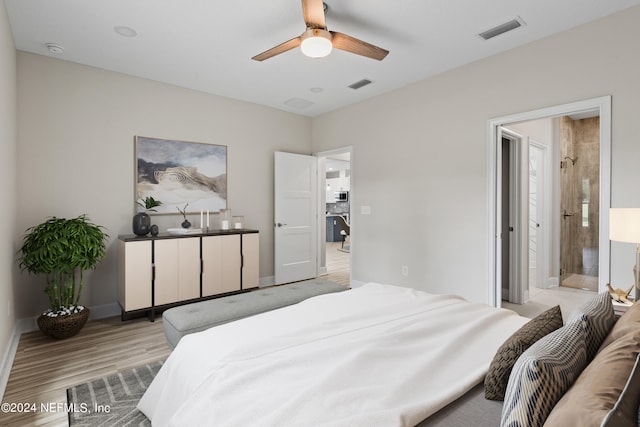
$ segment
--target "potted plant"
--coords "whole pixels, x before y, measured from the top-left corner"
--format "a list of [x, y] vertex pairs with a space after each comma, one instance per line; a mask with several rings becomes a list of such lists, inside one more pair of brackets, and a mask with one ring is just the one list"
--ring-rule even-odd
[[72, 219], [52, 217], [43, 223], [26, 230], [22, 246], [19, 250], [19, 267], [24, 271], [35, 274], [44, 274], [46, 278], [45, 293], [49, 296], [50, 306], [38, 319], [38, 325], [44, 333], [55, 338], [66, 338], [77, 334], [84, 325], [89, 315], [89, 309], [78, 304], [83, 287], [83, 271], [94, 269], [106, 253], [105, 241], [109, 236], [103, 231], [104, 227], [91, 223], [85, 214]]
[[133, 216], [133, 222], [132, 226], [134, 234], [139, 236], [143, 236], [149, 233], [151, 225], [150, 217], [147, 212], [154, 212], [156, 211], [155, 207], [162, 205], [162, 202], [153, 198], [152, 196], [148, 196], [135, 203], [144, 209], [144, 212], [140, 212]]

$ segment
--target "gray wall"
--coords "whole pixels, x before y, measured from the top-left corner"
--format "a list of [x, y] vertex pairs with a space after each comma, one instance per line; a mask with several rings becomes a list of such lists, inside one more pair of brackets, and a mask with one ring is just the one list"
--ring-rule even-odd
[[[329, 113], [313, 120], [313, 151], [321, 151], [348, 145], [354, 146], [352, 161], [352, 243], [353, 277], [360, 281], [375, 281], [407, 285], [433, 292], [458, 293], [474, 301], [488, 302], [488, 148], [487, 123], [489, 119], [600, 96], [612, 94], [612, 207], [640, 207], [640, 194], [637, 190], [640, 174], [637, 161], [640, 157], [639, 129], [640, 93], [637, 72], [640, 67], [637, 45], [640, 35], [640, 6], [583, 26], [465, 66], [347, 108]], [[612, 243], [612, 283], [628, 283], [634, 260], [633, 246]], [[371, 206], [371, 215], [360, 215], [360, 206]], [[409, 265], [409, 277], [401, 276], [401, 265]]]
[[[115, 303], [117, 299], [117, 272], [116, 239], [119, 234], [131, 234], [131, 220], [134, 213], [134, 135], [228, 145], [228, 205], [232, 212], [244, 215], [246, 227], [260, 229], [260, 277], [273, 276], [273, 152], [279, 150], [310, 154], [310, 119], [273, 109], [41, 56], [18, 52], [18, 63], [18, 212], [14, 235], [18, 245], [25, 229], [41, 222], [49, 216], [70, 217], [85, 213], [95, 222], [106, 227], [110, 236], [107, 257], [87, 280], [82, 299], [85, 304], [96, 306]], [[48, 306], [42, 290], [43, 278], [22, 274], [16, 282], [16, 313], [19, 318], [33, 316]], [[182, 219], [177, 211], [175, 215], [156, 216], [152, 219], [163, 229], [177, 226]], [[199, 221], [199, 214], [191, 217], [192, 223]]]
[[16, 178], [17, 117], [16, 66], [16, 53], [4, 4], [0, 5], [0, 153], [0, 195], [2, 195], [2, 209], [0, 209], [0, 235], [4, 237], [0, 246], [0, 363], [6, 355], [7, 344], [11, 337], [15, 322], [14, 300], [12, 287], [14, 271], [14, 259], [15, 249], [13, 239], [7, 236], [13, 236], [15, 224]]

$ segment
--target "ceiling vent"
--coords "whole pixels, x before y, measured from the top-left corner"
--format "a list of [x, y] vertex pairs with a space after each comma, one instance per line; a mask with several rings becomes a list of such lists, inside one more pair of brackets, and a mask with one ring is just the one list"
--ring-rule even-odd
[[312, 102], [304, 99], [298, 98], [290, 98], [284, 102], [284, 104], [290, 107], [297, 109], [304, 109], [309, 107], [315, 103]]
[[483, 40], [488, 40], [497, 36], [505, 33], [525, 25], [524, 21], [519, 16], [517, 18], [499, 25], [481, 33], [479, 35]]
[[348, 87], [355, 90], [359, 89], [372, 83], [374, 82], [368, 79], [363, 79], [350, 85]]

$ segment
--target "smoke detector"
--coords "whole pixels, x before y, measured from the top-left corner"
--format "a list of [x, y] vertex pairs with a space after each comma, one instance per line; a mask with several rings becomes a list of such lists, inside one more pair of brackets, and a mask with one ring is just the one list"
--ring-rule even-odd
[[60, 54], [64, 52], [64, 48], [62, 46], [52, 43], [48, 43], [45, 45], [49, 52], [55, 54]]

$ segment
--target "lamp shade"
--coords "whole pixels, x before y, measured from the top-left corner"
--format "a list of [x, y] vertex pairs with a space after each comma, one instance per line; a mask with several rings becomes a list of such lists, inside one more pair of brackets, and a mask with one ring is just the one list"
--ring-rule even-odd
[[332, 50], [331, 34], [327, 31], [322, 29], [309, 29], [303, 33], [301, 37], [301, 50], [305, 56], [315, 58], [326, 57]]
[[610, 208], [609, 215], [610, 222], [609, 226], [610, 232], [610, 240], [615, 241], [640, 244], [640, 208]]

